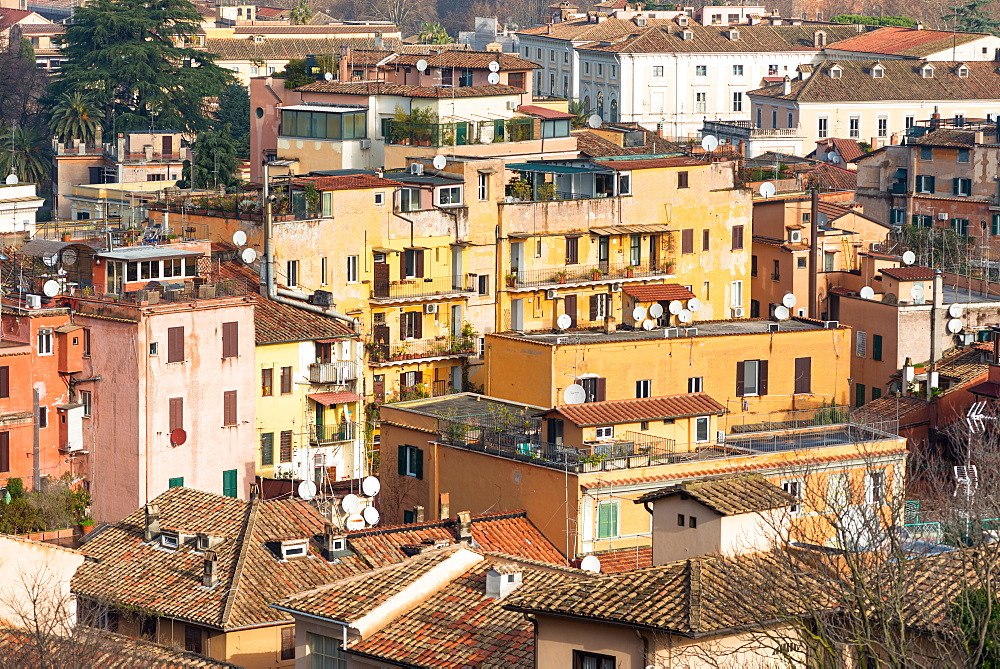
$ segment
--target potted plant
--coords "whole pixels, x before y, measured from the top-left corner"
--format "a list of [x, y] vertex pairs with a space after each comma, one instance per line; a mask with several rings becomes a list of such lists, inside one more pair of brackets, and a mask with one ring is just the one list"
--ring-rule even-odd
[[83, 518], [79, 521], [79, 525], [82, 535], [86, 535], [93, 530], [95, 526], [95, 522], [93, 518], [88, 516]]
[[594, 282], [600, 280], [603, 274], [599, 268], [595, 268], [591, 270], [591, 277]]
[[517, 288], [517, 275], [513, 273], [507, 273], [505, 277], [506, 286], [510, 288]]
[[632, 265], [629, 265], [625, 267], [626, 278], [632, 278], [634, 277], [634, 273], [636, 268]]
[[556, 272], [556, 278], [559, 283], [566, 283], [568, 276], [568, 272], [564, 269]]

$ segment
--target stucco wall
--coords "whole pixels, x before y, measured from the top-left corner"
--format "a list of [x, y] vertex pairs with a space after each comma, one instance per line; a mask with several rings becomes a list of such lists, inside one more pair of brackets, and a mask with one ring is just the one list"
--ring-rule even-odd
[[50, 625], [53, 631], [68, 631], [76, 622], [75, 598], [70, 591], [70, 580], [84, 559], [83, 553], [66, 548], [7, 535], [0, 535], [0, 569], [5, 576], [0, 588], [0, 620], [18, 627], [30, 626], [36, 623], [46, 628]]

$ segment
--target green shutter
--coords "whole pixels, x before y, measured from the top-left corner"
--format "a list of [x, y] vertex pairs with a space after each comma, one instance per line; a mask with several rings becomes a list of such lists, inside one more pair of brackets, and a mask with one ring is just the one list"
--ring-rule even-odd
[[991, 234], [995, 236], [1000, 234], [1000, 214], [993, 214], [992, 217]]
[[866, 386], [863, 384], [857, 383], [855, 390], [855, 405], [859, 407], [865, 404], [866, 400], [865, 398]]
[[274, 433], [261, 433], [261, 465], [264, 466], [273, 465], [274, 459]]
[[604, 539], [618, 536], [618, 514], [619, 508], [616, 502], [598, 504], [598, 539]]
[[882, 395], [882, 388], [873, 387], [871, 391], [871, 398], [873, 401], [879, 399]]
[[882, 361], [882, 353], [883, 339], [881, 335], [873, 335], [873, 350], [872, 359], [878, 361]]
[[168, 484], [169, 488], [182, 487], [184, 486], [184, 477], [177, 477], [175, 478], [170, 478]]
[[398, 475], [403, 476], [407, 475], [406, 460], [408, 455], [407, 451], [407, 447], [403, 445], [399, 445], [397, 449], [397, 467]]
[[415, 453], [415, 466], [414, 470], [417, 479], [423, 479], [423, 449], [414, 448], [413, 450]]
[[237, 470], [227, 470], [223, 472], [223, 495], [229, 497], [237, 498]]

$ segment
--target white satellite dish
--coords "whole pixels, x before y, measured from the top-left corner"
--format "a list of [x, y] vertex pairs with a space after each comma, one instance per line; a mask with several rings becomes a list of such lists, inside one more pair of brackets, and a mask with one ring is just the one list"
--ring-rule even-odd
[[380, 491], [380, 482], [378, 478], [374, 476], [369, 476], [362, 480], [362, 492], [369, 497], [375, 497]]
[[345, 522], [346, 529], [351, 530], [360, 530], [365, 528], [366, 524], [364, 517], [358, 513], [349, 515]]
[[690, 298], [687, 303], [687, 309], [692, 312], [696, 312], [700, 310], [701, 304], [700, 300], [697, 298]]
[[234, 245], [239, 246], [244, 246], [247, 241], [247, 236], [245, 232], [241, 230], [237, 230], [232, 237], [232, 241]]
[[777, 320], [782, 321], [787, 320], [790, 315], [788, 308], [782, 305], [777, 305], [774, 310], [774, 316]]
[[60, 286], [58, 281], [53, 280], [49, 280], [44, 283], [42, 293], [48, 297], [54, 297], [58, 295], [60, 291]]
[[357, 495], [351, 494], [347, 494], [341, 501], [341, 506], [344, 511], [349, 514], [356, 514], [361, 508], [361, 500]]
[[568, 405], [585, 403], [587, 396], [585, 388], [581, 385], [577, 384], [570, 384], [563, 392], [563, 402]]
[[561, 330], [565, 330], [569, 328], [572, 324], [572, 319], [569, 315], [564, 313], [560, 315], [557, 319], [557, 327]]
[[581, 560], [580, 569], [586, 571], [594, 573], [600, 573], [601, 565], [599, 558], [593, 555], [588, 555]]
[[364, 521], [369, 525], [376, 525], [380, 519], [380, 513], [375, 507], [370, 506], [363, 508], [362, 514]]
[[499, 62], [495, 61], [491, 61], [488, 66], [490, 71], [491, 72], [495, 73], [499, 71], [501, 66]]
[[6, 185], [14, 185], [18, 183], [20, 178], [15, 174], [11, 173], [6, 177], [5, 181]]
[[842, 161], [840, 155], [835, 152], [830, 152], [828, 156], [829, 161], [834, 164], [837, 164]]
[[650, 319], [643, 320], [642, 326], [644, 330], [649, 331], [653, 329], [656, 325], [655, 321]]
[[51, 267], [55, 265], [57, 261], [58, 257], [57, 253], [53, 252], [49, 252], [42, 256], [42, 262], [47, 266]]
[[655, 319], [662, 316], [664, 311], [663, 306], [659, 303], [653, 303], [649, 308], [649, 316]]
[[914, 251], [905, 251], [902, 256], [903, 263], [906, 265], [911, 265], [915, 262], [916, 258]]
[[866, 286], [861, 289], [859, 293], [861, 298], [866, 300], [870, 300], [874, 298], [875, 292], [873, 288], [869, 286]]
[[682, 309], [677, 315], [678, 319], [681, 323], [689, 323], [692, 319], [692, 312], [686, 309]]
[[769, 198], [773, 196], [776, 192], [776, 187], [774, 183], [770, 182], [765, 182], [760, 185], [759, 190], [760, 195], [765, 198]]
[[304, 480], [298, 486], [297, 491], [300, 498], [307, 500], [309, 500], [315, 497], [318, 491], [316, 483], [309, 480]]
[[432, 160], [432, 165], [435, 169], [439, 170], [443, 170], [447, 164], [447, 160], [445, 156], [441, 155], [436, 155]]
[[241, 254], [241, 258], [245, 264], [252, 264], [256, 259], [257, 255], [256, 251], [252, 248], [245, 248]]
[[796, 304], [797, 300], [796, 296], [792, 293], [786, 293], [782, 299], [782, 305], [789, 309], [793, 308]]
[[962, 317], [963, 309], [961, 305], [957, 303], [952, 303], [954, 304], [949, 305], [947, 312], [950, 317], [956, 319]]
[[960, 319], [956, 318], [953, 318], [948, 321], [947, 326], [949, 333], [953, 334], [957, 334], [963, 329], [963, 325]]
[[912, 301], [918, 303], [922, 303], [924, 299], [924, 290], [923, 285], [919, 284], [914, 284], [910, 290], [910, 294]]
[[712, 152], [719, 147], [719, 139], [713, 135], [705, 135], [702, 140], [701, 145], [704, 151], [708, 152]]
[[427, 70], [428, 64], [425, 59], [421, 59], [416, 62], [416, 67], [418, 71], [423, 72]]
[[668, 310], [670, 314], [675, 315], [679, 314], [684, 308], [683, 303], [678, 300], [672, 300], [668, 306]]
[[632, 311], [632, 316], [634, 321], [639, 322], [645, 319], [647, 314], [646, 308], [638, 304]]
[[334, 75], [330, 72], [326, 72], [324, 75], [324, 79], [327, 81], [331, 81], [334, 79]]
[[495, 85], [499, 83], [500, 79], [499, 75], [495, 72], [491, 72], [487, 77], [487, 82], [491, 85]]
[[588, 117], [587, 123], [590, 128], [595, 129], [600, 128], [603, 122], [601, 117], [597, 114], [593, 114]]

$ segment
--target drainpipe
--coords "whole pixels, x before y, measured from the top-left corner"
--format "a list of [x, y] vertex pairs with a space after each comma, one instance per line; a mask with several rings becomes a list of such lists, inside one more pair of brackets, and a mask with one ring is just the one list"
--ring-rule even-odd
[[33, 390], [33, 467], [32, 492], [38, 492], [41, 486], [40, 439], [39, 410], [40, 405], [39, 398], [39, 392], [36, 386]]
[[926, 398], [929, 402], [931, 396], [932, 382], [937, 375], [936, 368], [936, 361], [941, 357], [941, 345], [939, 329], [939, 311], [943, 306], [943, 276], [941, 270], [937, 269], [934, 274], [933, 283], [933, 294], [930, 315], [931, 320], [930, 327], [930, 360], [927, 368], [926, 391]]
[[818, 280], [819, 266], [822, 261], [821, 245], [819, 237], [818, 208], [818, 190], [814, 187], [811, 192], [811, 205], [810, 224], [811, 232], [811, 250], [812, 260], [809, 275], [809, 317], [818, 320], [820, 316], [818, 302]]

